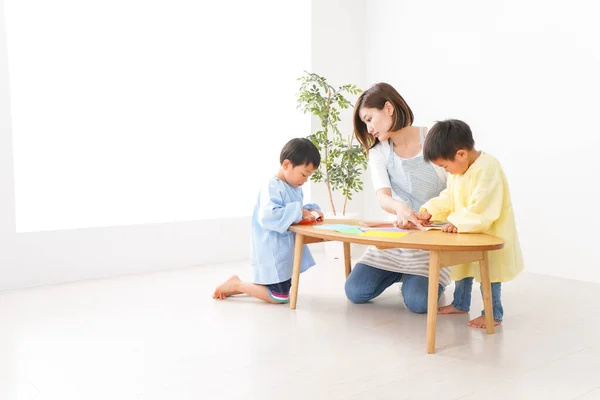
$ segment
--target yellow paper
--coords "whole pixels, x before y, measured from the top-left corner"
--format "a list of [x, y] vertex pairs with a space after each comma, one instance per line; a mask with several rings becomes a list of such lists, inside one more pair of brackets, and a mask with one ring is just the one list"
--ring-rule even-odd
[[380, 231], [374, 230], [370, 230], [364, 233], [360, 236], [376, 237], [389, 238], [400, 238], [408, 234], [409, 232]]

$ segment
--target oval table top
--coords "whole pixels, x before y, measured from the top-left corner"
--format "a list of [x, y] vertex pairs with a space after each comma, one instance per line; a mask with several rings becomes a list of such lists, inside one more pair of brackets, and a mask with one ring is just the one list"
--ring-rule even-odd
[[[427, 231], [411, 230], [409, 234], [399, 238], [391, 238], [367, 236], [363, 236], [356, 234], [348, 234], [330, 230], [317, 228], [318, 225], [292, 225], [289, 231], [315, 238], [376, 246], [380, 248], [404, 248], [441, 251], [485, 251], [502, 249], [505, 241], [492, 235], [471, 233], [467, 234], [446, 233], [439, 230], [431, 230]], [[360, 220], [346, 219], [332, 219], [324, 219], [323, 224], [337, 224], [354, 225], [361, 228]]]

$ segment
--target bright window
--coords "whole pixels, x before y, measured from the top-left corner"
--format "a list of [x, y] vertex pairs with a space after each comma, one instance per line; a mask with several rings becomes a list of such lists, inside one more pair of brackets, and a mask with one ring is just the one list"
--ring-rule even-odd
[[290, 138], [308, 135], [311, 120], [296, 110], [297, 77], [310, 67], [310, 1], [288, 2], [271, 0], [207, 2], [184, 0], [156, 1], [124, 0], [5, 0], [7, 28], [10, 89], [14, 148], [17, 232], [193, 220], [250, 214], [260, 186], [277, 170], [280, 147]]

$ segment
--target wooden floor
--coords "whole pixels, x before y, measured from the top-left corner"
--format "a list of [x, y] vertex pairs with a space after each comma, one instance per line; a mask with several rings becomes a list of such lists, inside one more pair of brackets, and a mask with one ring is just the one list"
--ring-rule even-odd
[[[342, 262], [315, 255], [319, 265], [302, 275], [297, 310], [291, 312], [287, 305], [270, 305], [244, 296], [217, 302], [210, 297], [215, 286], [233, 273], [249, 278], [247, 262], [208, 266], [0, 293], [0, 400], [111, 400], [128, 399], [145, 400], [214, 399], [507, 399], [600, 399], [600, 285], [525, 273], [503, 287], [505, 321], [492, 337], [466, 326], [469, 316], [439, 316], [437, 327], [437, 354], [425, 355], [426, 316], [407, 312], [396, 284], [371, 304], [353, 305], [346, 300], [343, 290], [344, 275]], [[477, 287], [470, 316], [478, 315], [482, 306]], [[453, 295], [450, 286], [440, 303], [447, 304]]]

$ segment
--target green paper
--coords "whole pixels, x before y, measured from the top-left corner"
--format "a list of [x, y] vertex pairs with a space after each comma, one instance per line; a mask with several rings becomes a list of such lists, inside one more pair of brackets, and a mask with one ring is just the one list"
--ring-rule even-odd
[[358, 228], [354, 227], [350, 228], [343, 228], [337, 229], [338, 232], [346, 234], [360, 234], [364, 233]]

